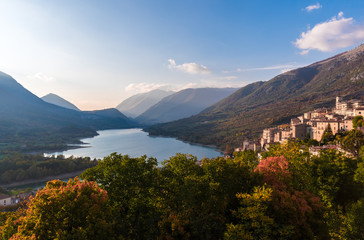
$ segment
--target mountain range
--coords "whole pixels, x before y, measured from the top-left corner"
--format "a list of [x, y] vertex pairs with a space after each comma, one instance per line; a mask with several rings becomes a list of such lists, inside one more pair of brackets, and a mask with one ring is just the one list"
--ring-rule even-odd
[[[334, 107], [335, 96], [340, 96], [347, 100], [353, 98], [364, 100], [364, 44], [352, 50], [342, 53], [325, 60], [281, 74], [268, 81], [252, 83], [234, 92], [235, 89], [188, 89], [175, 93], [158, 90], [129, 98], [119, 105], [119, 111], [115, 109], [108, 109], [83, 112], [58, 106], [42, 100], [24, 88], [10, 76], [0, 71], [0, 149], [21, 146], [27, 149], [42, 149], [62, 146], [77, 139], [97, 135], [96, 130], [135, 127], [139, 125], [120, 112], [120, 108], [134, 116], [141, 115], [137, 119], [144, 123], [151, 123], [171, 121], [144, 128], [152, 135], [172, 136], [186, 141], [210, 145], [215, 145], [223, 148], [227, 145], [237, 146], [245, 139], [253, 139], [260, 136], [262, 129], [288, 122], [291, 118], [319, 107]], [[189, 114], [194, 116], [186, 118]]]
[[0, 72], [0, 144], [0, 150], [4, 147], [14, 146], [15, 148], [20, 145], [27, 149], [46, 148], [64, 145], [71, 140], [74, 141], [79, 138], [97, 135], [96, 130], [116, 128], [129, 128], [137, 125], [134, 122], [115, 109], [110, 109], [88, 112], [76, 111], [48, 103], [39, 98], [20, 85], [17, 81], [7, 74]]
[[140, 93], [126, 99], [117, 106], [116, 107], [120, 112], [129, 117], [134, 118], [138, 117], [141, 114], [160, 101], [161, 99], [174, 93], [174, 92], [170, 91], [166, 91], [159, 89], [155, 89], [157, 90], [153, 90], [146, 93]]
[[51, 93], [40, 98], [44, 101], [61, 107], [70, 109], [78, 111], [81, 111], [76, 106], [63, 98], [55, 94]]
[[150, 125], [158, 123], [168, 122], [180, 119], [189, 117], [193, 115], [197, 114], [206, 108], [214, 104], [233, 93], [238, 89], [232, 88], [199, 88], [195, 89], [189, 88], [191, 89], [185, 89], [163, 98], [163, 99], [138, 116], [135, 120], [141, 123], [146, 125]]
[[238, 146], [245, 139], [259, 138], [262, 129], [289, 122], [289, 119], [316, 108], [334, 106], [335, 96], [341, 96], [347, 99], [355, 98], [364, 100], [364, 44], [352, 50], [342, 53], [325, 60], [281, 74], [266, 82], [255, 82], [240, 89], [230, 96], [211, 106], [199, 114], [188, 118], [144, 128], [152, 135], [172, 136], [182, 140], [209, 145], [217, 145], [222, 149], [227, 145]]

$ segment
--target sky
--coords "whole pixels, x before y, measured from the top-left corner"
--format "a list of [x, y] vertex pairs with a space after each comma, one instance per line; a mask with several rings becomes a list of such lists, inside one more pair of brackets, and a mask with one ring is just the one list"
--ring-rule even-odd
[[354, 48], [364, 42], [364, 0], [328, 0], [324, 1], [282, 0], [278, 1], [264, 0], [247, 1], [229, 0], [152, 0], [105, 0], [0, 0], [0, 70], [12, 76], [27, 89], [40, 97], [50, 93], [56, 94], [68, 100], [83, 110], [93, 110], [114, 107], [129, 96], [159, 88], [176, 91], [186, 88], [209, 87], [242, 87], [255, 81], [266, 81], [283, 72], [313, 63]]

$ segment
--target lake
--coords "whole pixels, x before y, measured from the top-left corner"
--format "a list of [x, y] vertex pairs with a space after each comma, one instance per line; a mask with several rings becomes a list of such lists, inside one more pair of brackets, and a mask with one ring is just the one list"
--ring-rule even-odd
[[142, 131], [142, 129], [114, 129], [112, 130], [97, 131], [99, 135], [92, 138], [80, 139], [84, 144], [80, 145], [82, 148], [73, 149], [61, 152], [48, 153], [47, 155], [57, 155], [61, 154], [67, 157], [72, 155], [75, 156], [87, 156], [93, 158], [102, 158], [109, 155], [114, 152], [120, 153], [124, 155], [127, 154], [132, 157], [139, 157], [146, 154], [149, 157], [156, 157], [159, 163], [178, 153], [184, 153], [191, 154], [197, 157], [199, 160], [205, 157], [211, 158], [223, 155], [215, 148], [186, 143], [173, 138], [148, 136], [148, 133]]

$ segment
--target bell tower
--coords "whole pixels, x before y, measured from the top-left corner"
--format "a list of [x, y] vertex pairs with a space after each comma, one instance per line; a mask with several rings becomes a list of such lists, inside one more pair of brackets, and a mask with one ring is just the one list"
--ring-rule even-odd
[[340, 106], [342, 99], [342, 97], [337, 96], [336, 99], [336, 109], [340, 109], [341, 107]]

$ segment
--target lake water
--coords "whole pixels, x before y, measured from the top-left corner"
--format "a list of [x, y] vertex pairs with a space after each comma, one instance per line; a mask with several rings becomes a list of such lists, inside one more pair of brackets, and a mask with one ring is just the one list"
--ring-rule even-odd
[[199, 160], [205, 157], [210, 158], [222, 156], [221, 152], [214, 148], [191, 144], [180, 141], [173, 138], [161, 137], [154, 137], [148, 136], [148, 133], [144, 132], [140, 129], [116, 129], [112, 130], [108, 130], [98, 131], [99, 136], [80, 140], [86, 144], [81, 146], [88, 146], [82, 148], [67, 150], [67, 151], [51, 153], [46, 155], [57, 155], [61, 154], [67, 157], [72, 155], [75, 156], [87, 156], [93, 158], [102, 158], [109, 155], [114, 152], [120, 153], [124, 155], [127, 154], [132, 157], [139, 157], [143, 155], [147, 155], [147, 157], [156, 157], [159, 163], [178, 153], [184, 153], [191, 154], [197, 157]]

